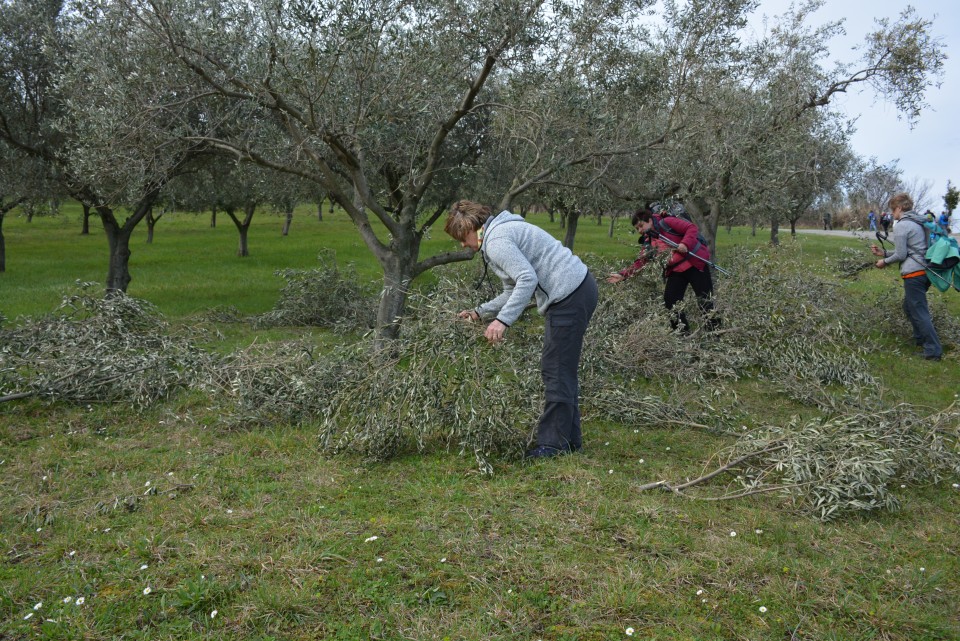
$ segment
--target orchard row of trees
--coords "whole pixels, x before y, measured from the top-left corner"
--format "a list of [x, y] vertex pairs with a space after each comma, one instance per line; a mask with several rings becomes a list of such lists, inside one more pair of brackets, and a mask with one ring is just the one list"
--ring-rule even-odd
[[829, 107], [836, 94], [868, 86], [912, 121], [921, 115], [925, 90], [940, 79], [944, 57], [942, 44], [930, 36], [931, 24], [909, 8], [896, 19], [882, 19], [863, 40], [858, 61], [829, 60], [827, 44], [842, 25], [809, 26], [809, 17], [820, 1], [799, 3], [755, 38], [743, 36], [756, 0], [525, 0], [437, 2], [433, 0], [83, 0], [0, 0], [0, 216], [30, 198], [74, 197], [98, 214], [110, 243], [109, 292], [127, 289], [130, 233], [161, 201], [183, 208], [227, 211], [242, 230], [241, 212], [252, 203], [269, 202], [278, 208], [327, 196], [346, 212], [384, 273], [377, 320], [381, 338], [395, 337], [411, 280], [435, 266], [471, 257], [466, 251], [421, 256], [421, 241], [452, 201], [464, 196], [506, 208], [541, 203], [565, 216], [570, 244], [580, 216], [628, 210], [643, 201], [671, 196], [682, 199], [712, 244], [721, 223], [760, 219], [770, 222], [774, 241], [780, 223], [854, 188], [849, 180], [869, 169], [848, 147], [851, 125]]

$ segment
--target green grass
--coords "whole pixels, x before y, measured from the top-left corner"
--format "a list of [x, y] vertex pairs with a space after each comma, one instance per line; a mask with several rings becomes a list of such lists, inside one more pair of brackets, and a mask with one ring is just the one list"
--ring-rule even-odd
[[[214, 307], [233, 306], [245, 313], [260, 313], [273, 307], [283, 282], [274, 271], [287, 268], [308, 269], [317, 266], [317, 253], [324, 248], [332, 248], [341, 264], [355, 263], [359, 272], [373, 283], [381, 272], [344, 213], [326, 214], [323, 223], [317, 222], [314, 209], [301, 208], [296, 215], [289, 236], [281, 237], [282, 217], [265, 212], [255, 214], [249, 234], [249, 257], [236, 257], [239, 235], [231, 219], [221, 212], [215, 228], [210, 227], [210, 215], [168, 214], [157, 223], [153, 243], [146, 244], [146, 223], [137, 226], [130, 243], [130, 270], [133, 279], [127, 293], [151, 301], [172, 318], [185, 317]], [[104, 282], [107, 270], [107, 241], [96, 217], [91, 219], [91, 234], [82, 236], [79, 206], [67, 204], [61, 217], [35, 219], [30, 224], [20, 217], [8, 215], [4, 225], [7, 248], [7, 271], [0, 276], [4, 294], [0, 310], [10, 318], [48, 312], [58, 303], [63, 292], [76, 280]]]
[[[226, 429], [203, 396], [196, 392], [138, 415], [121, 406], [74, 407], [31, 401], [0, 404], [0, 639], [386, 639], [621, 640], [629, 627], [638, 639], [943, 639], [960, 637], [960, 556], [957, 552], [960, 492], [949, 483], [897, 489], [904, 510], [820, 524], [773, 495], [712, 504], [636, 489], [645, 482], [697, 475], [722, 442], [712, 436], [687, 430], [642, 429], [585, 418], [586, 447], [582, 455], [531, 465], [501, 461], [494, 477], [478, 477], [472, 457], [434, 451], [374, 465], [349, 457], [323, 457], [311, 427]], [[151, 301], [177, 323], [214, 306], [235, 306], [250, 314], [271, 308], [281, 285], [274, 269], [314, 266], [318, 249], [331, 247], [376, 288], [378, 272], [342, 212], [318, 222], [306, 213], [295, 220], [290, 237], [280, 238], [280, 218], [258, 214], [250, 238], [251, 258], [236, 258], [236, 231], [226, 217], [210, 230], [207, 217], [180, 216], [161, 219], [153, 246], [134, 236], [131, 294]], [[10, 318], [49, 312], [74, 280], [103, 280], [106, 246], [101, 230], [81, 238], [75, 213], [59, 219], [6, 219], [7, 272], [0, 275], [0, 310]], [[936, 365], [891, 354], [869, 356], [884, 384], [878, 395], [943, 407], [960, 384], [955, 352]], [[761, 380], [736, 385], [737, 397], [717, 401], [768, 422], [804, 411]], [[631, 260], [637, 245], [624, 220], [609, 240], [607, 226], [581, 221], [577, 253], [622, 261]], [[783, 244], [798, 242], [811, 272], [828, 274], [824, 259], [855, 240], [782, 234]], [[899, 286], [893, 271], [876, 271], [843, 286], [850, 296], [871, 297]], [[720, 261], [734, 246], [765, 247], [767, 236], [736, 229], [719, 233]], [[901, 340], [894, 328], [877, 328], [877, 340], [895, 349]], [[258, 338], [250, 330], [228, 326], [227, 343]], [[960, 295], [930, 295], [958, 315]], [[430, 250], [453, 245], [435, 234]], [[275, 340], [306, 330], [266, 333]], [[311, 330], [318, 342], [333, 339]], [[83, 605], [62, 601], [84, 596]]]

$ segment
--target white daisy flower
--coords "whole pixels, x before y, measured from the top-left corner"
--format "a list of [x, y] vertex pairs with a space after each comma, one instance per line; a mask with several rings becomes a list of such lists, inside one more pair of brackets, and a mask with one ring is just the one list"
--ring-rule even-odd
[[696, 595], [699, 596], [703, 594], [703, 589], [699, 589], [698, 591], [697, 589]]
[[43, 602], [41, 601], [34, 605], [33, 608], [34, 611], [38, 611], [43, 605]]
[[85, 597], [81, 597], [83, 596], [77, 598], [75, 602], [76, 605], [83, 605], [85, 602]]
[[627, 627], [625, 630], [625, 634], [628, 636], [633, 636], [634, 633], [634, 629], [631, 627]]
[[730, 533], [730, 537], [736, 537], [737, 535], [736, 531], [731, 531]]
[[62, 601], [65, 604], [69, 604], [73, 600], [72, 597], [68, 596], [66, 597], [64, 597]]
[[375, 535], [369, 537], [363, 542], [367, 543], [372, 542], [378, 540], [379, 537]]
[[149, 595], [152, 591], [150, 587], [149, 586], [145, 588], [142, 590], [143, 595]]
[[148, 569], [148, 565], [146, 564], [142, 564], [139, 569], [141, 570], [145, 570]]
[[210, 614], [210, 618], [213, 619], [217, 616], [218, 612], [218, 610], [214, 609], [216, 610], [212, 610]]
[[764, 606], [760, 606], [759, 608], [759, 612], [761, 613], [765, 613], [767, 612], [767, 608]]

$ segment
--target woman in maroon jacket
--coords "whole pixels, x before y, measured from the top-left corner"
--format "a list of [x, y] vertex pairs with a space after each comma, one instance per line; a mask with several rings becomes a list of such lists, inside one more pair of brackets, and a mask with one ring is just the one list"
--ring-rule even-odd
[[[605, 282], [619, 283], [642, 269], [653, 255], [663, 252], [672, 251], [664, 271], [665, 282], [664, 301], [666, 309], [671, 310], [684, 298], [688, 285], [692, 287], [700, 308], [708, 320], [708, 329], [717, 329], [721, 323], [714, 313], [712, 279], [709, 267], [702, 259], [710, 260], [710, 249], [698, 240], [699, 230], [695, 224], [678, 217], [665, 218], [644, 207], [633, 214], [632, 223], [640, 234], [644, 249], [634, 263], [621, 271], [609, 275]], [[671, 327], [684, 333], [689, 333], [689, 324], [683, 311], [671, 316]], [[663, 239], [676, 243], [676, 248], [670, 247]]]

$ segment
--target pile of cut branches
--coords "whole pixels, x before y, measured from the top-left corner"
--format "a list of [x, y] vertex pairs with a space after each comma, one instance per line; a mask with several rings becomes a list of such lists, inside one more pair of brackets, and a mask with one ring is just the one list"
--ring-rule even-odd
[[194, 346], [189, 337], [176, 335], [153, 306], [146, 302], [118, 293], [105, 298], [92, 292], [99, 284], [78, 283], [78, 291], [67, 295], [54, 313], [24, 322], [13, 328], [0, 331], [0, 398], [9, 399], [34, 396], [77, 403], [108, 402], [129, 402], [139, 409], [171, 395], [176, 390], [190, 387], [203, 372], [209, 371], [210, 357]]
[[[955, 403], [945, 410], [924, 416], [910, 406], [902, 404], [889, 409], [851, 414], [801, 423], [796, 419], [785, 426], [769, 426], [741, 435], [736, 442], [714, 455], [713, 459], [726, 462], [699, 478], [677, 483], [661, 481], [645, 485], [641, 489], [660, 488], [703, 500], [724, 500], [771, 492], [783, 493], [807, 512], [822, 520], [830, 520], [849, 513], [882, 509], [895, 510], [900, 506], [893, 488], [902, 483], [932, 483], [960, 475], [960, 410]], [[729, 479], [718, 490], [703, 489], [694, 494], [692, 488], [725, 476]]]
[[424, 449], [437, 444], [474, 455], [482, 471], [492, 472], [492, 455], [518, 456], [523, 450], [541, 403], [539, 372], [539, 334], [529, 334], [522, 324], [510, 332], [509, 345], [490, 349], [482, 336], [483, 326], [456, 319], [456, 311], [468, 305], [458, 298], [465, 284], [444, 279], [435, 291], [411, 296], [408, 315], [399, 338], [388, 350], [376, 350], [365, 341], [315, 356], [301, 346], [286, 347], [272, 357], [257, 349], [234, 354], [221, 370], [219, 381], [231, 400], [227, 405], [232, 421], [266, 424], [277, 422], [317, 423], [321, 447], [328, 452], [350, 451], [375, 460], [384, 460], [407, 448]]
[[316, 326], [344, 332], [368, 330], [374, 326], [376, 299], [362, 288], [353, 270], [339, 267], [332, 251], [326, 250], [317, 255], [321, 266], [312, 270], [284, 269], [276, 274], [287, 281], [273, 310], [250, 319], [256, 328], [288, 326]]
[[[619, 376], [670, 379], [692, 385], [717, 387], [724, 381], [756, 377], [770, 381], [792, 399], [834, 409], [838, 398], [858, 397], [859, 390], [878, 386], [864, 358], [871, 348], [867, 335], [876, 326], [864, 321], [876, 315], [842, 296], [838, 286], [804, 272], [797, 256], [786, 249], [771, 254], [758, 252], [734, 252], [725, 256], [725, 262], [738, 278], [715, 278], [716, 309], [724, 324], [719, 331], [707, 332], [696, 329], [689, 337], [670, 332], [668, 319], [659, 296], [663, 284], [638, 278], [603, 290], [601, 303], [591, 327], [585, 359], [601, 377]], [[684, 304], [695, 328], [705, 326], [690, 294]]]

